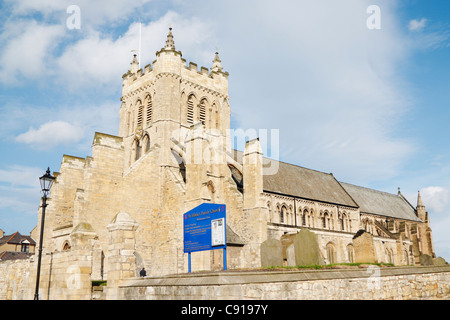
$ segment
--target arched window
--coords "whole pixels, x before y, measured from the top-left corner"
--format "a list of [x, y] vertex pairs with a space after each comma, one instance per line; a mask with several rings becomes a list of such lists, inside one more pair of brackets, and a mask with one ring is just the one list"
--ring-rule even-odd
[[67, 241], [65, 243], [64, 241], [63, 247], [64, 248], [61, 250], [66, 251], [70, 249], [71, 249], [70, 243]]
[[323, 229], [326, 229], [327, 223], [328, 213], [326, 212], [324, 213], [323, 214], [322, 220], [322, 225]]
[[146, 98], [146, 108], [147, 106], [146, 115], [146, 125], [149, 126], [151, 124], [152, 120], [152, 110], [153, 112], [152, 106], [152, 102], [151, 97], [149, 94]]
[[308, 212], [306, 208], [303, 212], [302, 221], [302, 225], [305, 226], [306, 226], [306, 217], [308, 214]]
[[352, 244], [348, 244], [350, 245], [347, 245], [347, 253], [348, 261], [349, 263], [353, 263], [354, 261], [354, 248]]
[[150, 139], [148, 135], [149, 134], [146, 134], [143, 139], [143, 146], [145, 146], [145, 153], [148, 153], [150, 149]]
[[408, 252], [405, 248], [405, 250], [403, 250], [403, 258], [404, 260], [406, 265], [409, 265], [409, 257]]
[[135, 146], [136, 144], [135, 157], [135, 161], [139, 160], [141, 153], [141, 147], [139, 141], [136, 141]]
[[280, 213], [280, 223], [284, 223], [285, 221], [285, 216], [287, 212], [287, 210], [286, 206], [283, 205], [281, 208]]
[[345, 231], [346, 227], [345, 225], [346, 221], [346, 216], [343, 212], [342, 215], [341, 213], [339, 219], [340, 221], [339, 220], [341, 227], [342, 232], [343, 231]]
[[336, 252], [335, 247], [332, 243], [328, 243], [326, 246], [327, 259], [328, 259], [329, 264], [333, 264], [336, 263]]
[[190, 95], [187, 102], [187, 122], [188, 124], [193, 125], [194, 123], [194, 96], [192, 95]]

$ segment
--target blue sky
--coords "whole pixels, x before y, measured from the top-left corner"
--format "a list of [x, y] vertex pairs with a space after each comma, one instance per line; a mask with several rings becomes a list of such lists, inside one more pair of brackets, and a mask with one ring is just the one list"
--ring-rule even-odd
[[[223, 67], [230, 73], [229, 88], [233, 128], [279, 129], [280, 160], [333, 174], [338, 180], [394, 193], [398, 187], [415, 206], [419, 189], [430, 215], [436, 254], [450, 261], [450, 146], [450, 98], [450, 2], [446, 0], [394, 0], [290, 1], [286, 0], [208, 1], [203, 0], [181, 1], [144, 0], [138, 1], [51, 1], [6, 0], [1, 2], [0, 21], [0, 226], [7, 234], [19, 231], [25, 235], [35, 228], [40, 195], [38, 178], [49, 167], [58, 172], [63, 154], [85, 157], [90, 155], [94, 131], [117, 134], [121, 92], [121, 76], [128, 70], [133, 48], [138, 50], [139, 26], [142, 22], [141, 66], [151, 63], [155, 58], [155, 52], [164, 45], [168, 27], [173, 27], [176, 49], [182, 51], [184, 59], [211, 68], [215, 50], [219, 50]], [[366, 22], [373, 15], [366, 10], [371, 4], [380, 7], [380, 29], [369, 29]], [[67, 24], [72, 15], [66, 8], [75, 4], [80, 10], [80, 29], [70, 29]]]

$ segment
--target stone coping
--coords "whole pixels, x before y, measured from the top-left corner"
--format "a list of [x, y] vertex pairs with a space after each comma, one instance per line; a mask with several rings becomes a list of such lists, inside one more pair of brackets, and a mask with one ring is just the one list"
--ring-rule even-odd
[[185, 274], [172, 275], [157, 277], [133, 278], [123, 280], [120, 287], [143, 287], [166, 286], [198, 286], [231, 285], [261, 283], [291, 282], [302, 281], [329, 280], [337, 279], [368, 278], [372, 276], [378, 276], [383, 277], [420, 274], [450, 273], [450, 265], [443, 265], [441, 266], [422, 266], [400, 267], [379, 267], [375, 266], [367, 268], [343, 269], [315, 270], [297, 270], [275, 271], [236, 271], [216, 272]]

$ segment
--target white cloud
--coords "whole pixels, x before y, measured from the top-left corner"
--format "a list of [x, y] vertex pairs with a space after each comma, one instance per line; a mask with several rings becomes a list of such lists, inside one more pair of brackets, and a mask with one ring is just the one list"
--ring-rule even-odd
[[80, 127], [64, 121], [51, 121], [42, 125], [37, 129], [32, 127], [26, 132], [19, 135], [15, 140], [19, 142], [29, 144], [33, 149], [45, 150], [60, 145], [78, 142], [84, 135], [84, 130]]
[[0, 183], [7, 184], [14, 187], [30, 187], [35, 188], [39, 187], [38, 177], [40, 177], [43, 173], [42, 168], [30, 167], [19, 165], [12, 165], [4, 169], [0, 169]]
[[410, 21], [408, 27], [410, 31], [419, 31], [424, 29], [426, 25], [427, 21], [427, 19], [425, 18], [420, 19], [422, 20], [418, 20], [414, 19]]
[[94, 1], [84, 0], [78, 0], [74, 2], [73, 0], [41, 0], [37, 1], [23, 0], [6, 0], [6, 2], [12, 5], [12, 14], [15, 16], [26, 16], [38, 12], [42, 14], [46, 20], [53, 20], [65, 23], [70, 14], [66, 12], [67, 8], [72, 5], [76, 5], [80, 8], [82, 28], [91, 29], [107, 23], [114, 24], [124, 21], [137, 14], [139, 16], [143, 15], [135, 12], [145, 4], [152, 0], [137, 0], [133, 1], [121, 0], [98, 0]]
[[[390, 1], [381, 1], [382, 30], [368, 30], [366, 25], [368, 1], [300, 1], [248, 1], [229, 1], [222, 3], [213, 23], [214, 37], [220, 48], [222, 64], [230, 74], [229, 81], [233, 117], [242, 128], [267, 128], [280, 129], [281, 154], [282, 160], [316, 169], [335, 173], [338, 178], [364, 184], [372, 179], [388, 179], [398, 174], [405, 159], [415, 151], [415, 144], [398, 135], [397, 130], [402, 126], [401, 117], [408, 109], [408, 94], [403, 87], [406, 82], [398, 72], [397, 67], [409, 53], [401, 27], [396, 24], [395, 5]], [[186, 5], [187, 14], [197, 14], [199, 19], [206, 18], [219, 2], [212, 1], [202, 7], [197, 0]]]
[[428, 211], [435, 213], [444, 213], [448, 209], [450, 202], [450, 191], [444, 187], [438, 186], [429, 186], [431, 187], [424, 188], [420, 190], [423, 202], [426, 207]]
[[18, 83], [23, 77], [33, 79], [42, 78], [47, 76], [48, 69], [47, 65], [52, 56], [52, 51], [57, 45], [64, 33], [64, 27], [57, 25], [47, 25], [31, 20], [16, 22], [16, 21], [7, 23], [0, 38], [0, 42], [3, 48], [0, 51], [0, 82], [7, 83]]
[[[66, 47], [61, 56], [56, 59], [58, 79], [67, 84], [69, 88], [89, 87], [93, 85], [107, 87], [119, 87], [122, 75], [128, 71], [132, 57], [132, 50], [139, 49], [139, 23], [132, 23], [124, 34], [116, 39], [111, 36], [102, 34], [98, 32], [91, 32], [82, 39]], [[203, 46], [210, 36], [204, 23], [194, 18], [184, 17], [174, 12], [170, 11], [157, 20], [141, 24], [141, 31], [142, 38], [141, 45], [141, 68], [155, 60], [155, 52], [164, 47], [169, 25], [176, 29], [175, 43], [177, 50], [181, 48], [191, 55], [205, 57]], [[213, 60], [213, 54], [211, 50], [209, 59]]]

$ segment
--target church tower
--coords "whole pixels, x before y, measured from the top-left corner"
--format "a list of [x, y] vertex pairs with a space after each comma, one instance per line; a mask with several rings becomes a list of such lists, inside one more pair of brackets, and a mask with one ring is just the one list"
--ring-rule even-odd
[[[191, 62], [187, 65], [182, 53], [176, 49], [173, 32], [170, 27], [165, 46], [156, 52], [156, 60], [140, 69], [137, 57], [133, 57], [130, 68], [123, 76], [123, 90], [121, 99], [119, 136], [123, 141], [123, 180], [121, 188], [124, 192], [122, 210], [130, 214], [138, 223], [137, 235], [142, 241], [136, 244], [137, 251], [148, 271], [154, 274], [179, 272], [184, 270], [182, 213], [190, 210], [203, 203], [229, 203], [227, 194], [230, 172], [226, 158], [231, 143], [228, 135], [230, 126], [230, 111], [228, 91], [228, 73], [224, 72], [218, 52], [213, 55], [210, 68], [202, 67], [198, 69], [197, 64]], [[192, 263], [199, 263], [199, 268], [209, 268], [209, 255], [204, 254]]]
[[170, 144], [172, 139], [183, 143], [191, 126], [201, 122], [204, 130], [224, 136], [230, 125], [230, 112], [228, 92], [228, 73], [224, 72], [217, 52], [210, 70], [202, 66], [198, 71], [196, 63], [191, 63], [187, 66], [181, 52], [176, 50], [174, 38], [170, 27], [165, 46], [156, 53], [156, 60], [151, 64], [145, 66], [144, 70], [139, 69], [137, 59], [134, 55], [129, 71], [123, 75], [123, 91], [121, 100], [119, 136], [123, 138], [125, 151], [124, 171], [130, 167], [155, 145], [159, 146], [166, 153], [161, 155], [161, 165], [170, 165], [172, 161], [170, 151]]

